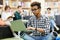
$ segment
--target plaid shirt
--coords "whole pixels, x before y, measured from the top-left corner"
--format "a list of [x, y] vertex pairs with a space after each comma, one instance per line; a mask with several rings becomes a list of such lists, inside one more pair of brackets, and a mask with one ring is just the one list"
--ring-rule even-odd
[[[28, 26], [36, 28], [41, 28], [45, 30], [45, 33], [44, 34], [48, 34], [50, 31], [50, 22], [49, 18], [48, 18], [44, 16], [40, 16], [39, 20], [38, 18], [37, 20], [35, 16], [34, 16], [30, 18], [27, 24], [27, 27], [30, 27]], [[37, 34], [38, 35], [43, 34], [41, 33], [37, 31], [36, 33], [36, 29], [33, 33], [33, 34]]]

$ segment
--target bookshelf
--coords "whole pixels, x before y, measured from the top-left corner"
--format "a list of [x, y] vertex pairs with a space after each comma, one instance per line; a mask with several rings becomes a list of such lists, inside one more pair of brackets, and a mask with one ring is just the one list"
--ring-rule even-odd
[[51, 8], [53, 12], [58, 13], [60, 13], [59, 10], [60, 12], [60, 0], [45, 0], [45, 6], [46, 4], [45, 9], [46, 10], [49, 6]]
[[30, 6], [31, 0], [5, 0], [1, 1], [3, 2], [3, 8], [5, 5], [9, 5], [11, 8], [16, 9], [18, 5], [22, 6], [24, 10], [25, 9], [30, 9]]
[[30, 4], [31, 0], [10, 0], [10, 6], [13, 8], [17, 8], [18, 4], [20, 7], [21, 5], [23, 9], [30, 9]]

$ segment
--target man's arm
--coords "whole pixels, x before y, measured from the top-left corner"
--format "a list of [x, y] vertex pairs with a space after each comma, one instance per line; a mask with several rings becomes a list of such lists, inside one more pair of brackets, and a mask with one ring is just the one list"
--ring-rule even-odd
[[4, 21], [1, 19], [0, 20], [0, 25], [2, 26], [6, 25]]
[[44, 24], [46, 25], [42, 28], [40, 28], [34, 29], [40, 32], [41, 33], [46, 33], [50, 31], [50, 22], [49, 18], [46, 17], [45, 19], [45, 23]]
[[33, 28], [31, 22], [31, 18], [30, 18], [27, 24], [27, 28], [25, 29], [30, 30], [35, 30], [34, 26]]
[[[27, 30], [36, 30], [36, 28], [32, 27], [31, 20], [30, 18], [27, 24]], [[37, 31], [41, 32], [45, 32], [45, 30], [41, 28], [37, 28]]]
[[46, 18], [45, 21], [45, 27], [43, 28], [37, 28], [37, 29], [33, 27], [32, 28], [31, 21], [30, 19], [27, 25], [27, 29], [30, 30], [36, 30], [40, 32], [41, 33], [48, 32], [50, 30], [49, 25], [50, 27], [50, 23], [48, 18]]
[[33, 27], [28, 27], [27, 30], [36, 30], [42, 33], [46, 32], [45, 31], [45, 30], [41, 28], [37, 28], [37, 29]]

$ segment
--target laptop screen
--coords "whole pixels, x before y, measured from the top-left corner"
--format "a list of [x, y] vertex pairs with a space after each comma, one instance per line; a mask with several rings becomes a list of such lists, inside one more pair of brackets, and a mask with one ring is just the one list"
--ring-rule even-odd
[[11, 21], [11, 29], [14, 31], [26, 31], [26, 28], [24, 24], [21, 20], [14, 20], [16, 21]]

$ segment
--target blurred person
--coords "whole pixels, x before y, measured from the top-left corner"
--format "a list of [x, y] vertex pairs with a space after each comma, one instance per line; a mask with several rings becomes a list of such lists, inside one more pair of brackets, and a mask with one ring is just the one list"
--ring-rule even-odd
[[14, 14], [15, 18], [14, 16], [14, 20], [22, 19], [21, 18], [21, 13], [20, 15], [21, 6], [18, 6], [17, 9], [18, 9]]
[[47, 8], [47, 10], [45, 14], [45, 15], [51, 19], [55, 20], [54, 17], [54, 12], [53, 14], [51, 8]]
[[55, 17], [54, 13], [51, 12], [51, 8], [47, 8], [47, 13], [45, 14], [48, 18], [49, 17], [51, 23], [51, 27], [53, 27], [52, 31], [53, 29], [54, 31], [54, 26], [58, 31], [59, 29], [56, 25], [55, 21]]
[[[0, 39], [9, 38], [14, 37], [13, 33], [9, 25], [7, 25], [5, 21], [3, 21], [0, 17]], [[3, 35], [3, 36], [2, 37], [2, 35]]]
[[1, 15], [1, 19], [4, 21], [9, 25], [10, 25], [10, 21], [13, 21], [13, 16], [11, 15], [13, 15], [10, 11], [11, 7], [10, 9], [10, 6], [5, 6], [4, 10]]
[[14, 16], [14, 20], [23, 19], [23, 18], [26, 14], [25, 15], [26, 11], [22, 9], [22, 6], [18, 6], [17, 9], [17, 10], [14, 14], [15, 18]]
[[[11, 23], [10, 25], [10, 20], [11, 22], [13, 18], [11, 13], [10, 12], [10, 6], [5, 6], [4, 10], [1, 15], [0, 22], [0, 39], [9, 38], [14, 37], [13, 33], [10, 27]], [[3, 36], [2, 37], [2, 35], [3, 35]]]

